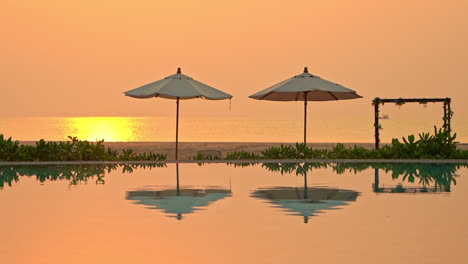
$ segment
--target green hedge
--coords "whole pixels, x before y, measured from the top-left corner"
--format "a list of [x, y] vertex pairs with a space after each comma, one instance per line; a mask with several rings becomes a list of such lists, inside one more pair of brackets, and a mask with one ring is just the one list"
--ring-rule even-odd
[[403, 137], [401, 142], [397, 139], [393, 139], [391, 144], [376, 150], [372, 149], [368, 149], [358, 146], [347, 148], [342, 144], [338, 144], [330, 150], [322, 149], [315, 149], [308, 147], [302, 143], [298, 143], [294, 146], [288, 145], [282, 145], [279, 147], [270, 147], [260, 153], [262, 155], [244, 152], [240, 152], [228, 153], [226, 158], [227, 160], [240, 159], [468, 159], [468, 151], [457, 149], [456, 134], [451, 135], [447, 130], [434, 128], [434, 134], [426, 133], [420, 133], [418, 139], [413, 135], [408, 136], [407, 138]]
[[155, 161], [166, 160], [167, 156], [165, 154], [151, 153], [153, 152], [137, 154], [132, 149], [124, 149], [121, 153], [110, 148], [105, 149], [104, 140], [93, 142], [79, 140], [77, 137], [69, 137], [70, 141], [62, 142], [47, 142], [42, 139], [33, 146], [21, 145], [19, 141], [15, 141], [10, 138], [6, 139], [3, 134], [0, 134], [0, 161], [120, 161], [118, 160], [132, 161], [136, 160]]

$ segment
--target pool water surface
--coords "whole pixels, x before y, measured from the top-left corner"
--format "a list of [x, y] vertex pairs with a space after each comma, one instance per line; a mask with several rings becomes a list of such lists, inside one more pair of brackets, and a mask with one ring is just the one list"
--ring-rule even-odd
[[340, 163], [282, 164], [269, 163], [265, 164], [161, 164], [157, 166], [115, 165], [0, 166], [0, 205], [1, 211], [0, 264], [25, 263], [299, 263], [468, 263], [465, 252], [468, 248], [468, 215], [466, 207], [468, 196], [467, 166], [462, 164], [422, 164]]

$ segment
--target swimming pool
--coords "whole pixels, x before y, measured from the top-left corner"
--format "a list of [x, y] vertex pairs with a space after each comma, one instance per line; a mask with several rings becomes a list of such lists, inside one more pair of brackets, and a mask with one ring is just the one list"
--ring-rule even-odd
[[464, 251], [468, 243], [467, 210], [468, 195], [467, 166], [462, 164], [342, 163], [262, 163], [256, 164], [181, 164], [136, 165], [125, 164], [14, 166], [0, 166], [0, 207], [2, 211], [0, 245], [1, 263], [290, 263], [294, 262], [347, 263], [466, 263]]

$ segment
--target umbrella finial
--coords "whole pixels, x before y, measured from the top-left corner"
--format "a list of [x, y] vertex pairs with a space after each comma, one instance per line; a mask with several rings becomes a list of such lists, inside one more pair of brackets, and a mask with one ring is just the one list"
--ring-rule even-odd
[[179, 68], [181, 67], [177, 68], [177, 74], [181, 74], [181, 68]]
[[304, 67], [304, 73], [308, 73], [308, 67]]

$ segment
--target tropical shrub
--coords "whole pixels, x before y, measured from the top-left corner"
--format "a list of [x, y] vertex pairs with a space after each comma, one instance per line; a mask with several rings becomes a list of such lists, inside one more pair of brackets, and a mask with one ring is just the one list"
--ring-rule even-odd
[[372, 151], [360, 146], [355, 146], [351, 148], [347, 148], [342, 144], [338, 143], [335, 147], [333, 147], [331, 151], [327, 153], [327, 158], [336, 159], [367, 159], [372, 158]]
[[262, 154], [263, 158], [268, 159], [296, 159], [327, 158], [328, 150], [313, 149], [309, 147], [303, 143], [296, 143], [295, 146], [287, 145], [282, 145], [279, 147], [270, 147], [263, 151]]
[[391, 146], [386, 146], [378, 150], [374, 150], [375, 154], [375, 158], [406, 159], [446, 159], [463, 157], [465, 151], [457, 150], [456, 133], [452, 135], [447, 129], [438, 129], [434, 126], [434, 134], [426, 133], [419, 133], [419, 138], [417, 141], [414, 135], [409, 135], [406, 139], [404, 136], [401, 143], [398, 139], [393, 139]]
[[309, 147], [302, 143], [298, 143], [294, 146], [288, 145], [282, 145], [279, 147], [270, 147], [261, 152], [261, 155], [245, 152], [240, 152], [228, 153], [226, 159], [323, 159], [468, 159], [468, 151], [461, 150], [457, 149], [456, 134], [451, 135], [449, 131], [445, 129], [438, 129], [434, 126], [434, 134], [426, 133], [420, 133], [418, 140], [413, 134], [407, 137], [403, 137], [401, 141], [395, 138], [392, 141], [391, 145], [387, 145], [375, 150], [371, 150], [359, 146], [355, 146], [348, 148], [342, 144], [338, 144], [330, 150], [314, 149]]
[[35, 146], [20, 145], [18, 141], [14, 141], [10, 138], [6, 139], [3, 134], [0, 134], [0, 161], [96, 161], [100, 160], [105, 161], [130, 160], [145, 160], [158, 161], [167, 159], [167, 155], [155, 153], [144, 153], [138, 154], [130, 149], [124, 149], [120, 155], [117, 151], [110, 148], [105, 149], [104, 140], [93, 142], [79, 140], [77, 137], [69, 137], [70, 141], [62, 142], [47, 142], [42, 139], [36, 142]]

